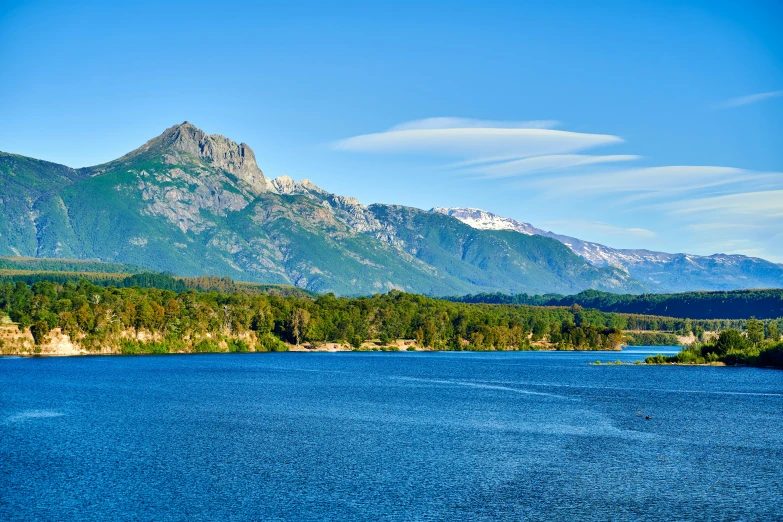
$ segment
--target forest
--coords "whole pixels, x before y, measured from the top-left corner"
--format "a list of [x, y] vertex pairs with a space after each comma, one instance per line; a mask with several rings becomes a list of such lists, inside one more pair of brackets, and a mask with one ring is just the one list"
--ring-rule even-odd
[[[56, 327], [88, 350], [110, 349], [124, 353], [213, 351], [273, 351], [304, 344], [315, 347], [323, 343], [344, 343], [356, 349], [396, 349], [395, 340], [412, 339], [418, 348], [440, 350], [519, 350], [543, 348], [568, 349], [617, 349], [624, 342], [623, 329], [648, 330], [666, 326], [679, 329], [694, 328], [695, 323], [669, 318], [609, 313], [584, 309], [577, 305], [565, 307], [465, 304], [394, 291], [369, 297], [347, 298], [327, 294], [318, 296], [269, 294], [256, 291], [198, 291], [192, 288], [185, 290], [165, 278], [155, 281], [173, 285], [172, 289], [103, 286], [84, 280], [66, 283], [43, 281], [30, 285], [20, 281], [0, 283], [0, 312], [21, 329], [29, 328], [37, 346], [45, 342]], [[137, 284], [152, 281], [137, 277]]]
[[760, 367], [783, 368], [783, 345], [780, 341], [780, 332], [776, 323], [770, 323], [764, 324], [761, 320], [752, 319], [748, 321], [744, 332], [734, 329], [730, 329], [720, 332], [716, 339], [706, 342], [698, 342], [686, 347], [676, 355], [670, 356], [657, 355], [646, 358], [647, 364], [701, 364], [720, 363], [728, 365], [747, 365]]
[[570, 306], [576, 303], [585, 308], [592, 308], [607, 312], [655, 315], [695, 319], [747, 319], [751, 317], [762, 319], [775, 319], [783, 317], [783, 289], [760, 289], [758, 290], [704, 291], [669, 294], [616, 294], [594, 290], [589, 290], [573, 295], [567, 296], [552, 294], [542, 295], [487, 293], [447, 298], [458, 302], [550, 306]]
[[[13, 283], [22, 282], [28, 285], [33, 285], [38, 282], [75, 283], [86, 280], [96, 285], [128, 288], [136, 286], [144, 288], [155, 288], [180, 292], [192, 289], [202, 291], [263, 293], [281, 295], [316, 296], [316, 293], [293, 286], [257, 283], [235, 282], [231, 278], [208, 275], [196, 277], [180, 277], [165, 273], [143, 271], [138, 273], [68, 271], [72, 264], [53, 265], [53, 268], [66, 268], [66, 270], [41, 270], [3, 269], [3, 258], [0, 258], [0, 283]], [[101, 265], [110, 265], [99, 263], [95, 263]]]

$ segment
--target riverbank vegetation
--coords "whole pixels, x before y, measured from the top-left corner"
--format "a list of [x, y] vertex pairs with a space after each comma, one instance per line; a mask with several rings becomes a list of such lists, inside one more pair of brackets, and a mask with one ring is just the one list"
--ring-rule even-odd
[[[752, 316], [761, 319], [777, 319], [783, 317], [783, 289], [750, 289], [727, 291], [701, 291], [666, 294], [616, 294], [594, 290], [588, 290], [574, 295], [566, 296], [554, 294], [542, 295], [487, 293], [448, 298], [455, 301], [473, 303], [512, 304], [546, 306], [570, 306], [576, 303], [583, 307], [609, 312], [664, 316], [696, 320], [715, 319], [724, 320], [715, 328], [701, 324], [707, 330], [714, 330], [744, 327], [744, 323], [737, 320], [746, 320]], [[725, 320], [736, 320], [731, 323]]]
[[745, 365], [761, 367], [771, 367], [783, 369], [783, 344], [780, 340], [780, 335], [776, 323], [765, 324], [761, 321], [752, 318], [748, 322], [744, 332], [734, 329], [722, 331], [713, 342], [697, 342], [688, 346], [678, 353], [672, 356], [659, 355], [648, 357], [645, 362], [649, 364], [699, 364], [722, 363], [728, 365]]
[[[331, 294], [317, 296], [285, 295], [239, 291], [224, 292], [132, 287], [126, 288], [97, 285], [83, 279], [79, 282], [38, 282], [32, 285], [21, 282], [0, 284], [0, 310], [22, 330], [28, 331], [37, 346], [45, 344], [55, 330], [88, 352], [115, 353], [153, 353], [231, 351], [275, 351], [303, 345], [314, 347], [328, 343], [338, 343], [358, 349], [367, 349], [367, 343], [393, 350], [398, 340], [407, 339], [418, 348], [439, 350], [618, 349], [623, 342], [623, 329], [654, 324], [650, 317], [605, 313], [578, 307], [543, 307], [455, 303], [396, 291], [363, 298], [338, 298]], [[151, 282], [144, 276], [135, 279], [139, 284]]]
[[672, 333], [664, 332], [625, 332], [625, 344], [632, 346], [678, 346], [682, 345], [677, 336]]

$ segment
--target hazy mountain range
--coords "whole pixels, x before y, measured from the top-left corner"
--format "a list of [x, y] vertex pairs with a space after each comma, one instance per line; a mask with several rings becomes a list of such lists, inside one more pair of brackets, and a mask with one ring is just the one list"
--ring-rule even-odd
[[614, 266], [622, 268], [652, 292], [669, 292], [697, 290], [727, 290], [749, 288], [770, 288], [783, 286], [783, 266], [763, 259], [739, 255], [716, 254], [708, 256], [702, 256], [680, 253], [673, 254], [642, 249], [618, 249], [539, 229], [530, 224], [499, 216], [480, 209], [470, 208], [448, 208], [434, 207], [432, 211], [455, 217], [475, 228], [485, 230], [513, 230], [524, 234], [545, 236], [555, 239], [566, 245], [575, 253], [596, 267]]
[[133, 264], [182, 275], [224, 274], [238, 280], [292, 284], [315, 291], [352, 295], [387, 291], [393, 288], [436, 295], [452, 295], [481, 292], [574, 293], [590, 288], [625, 293], [652, 291], [783, 286], [783, 267], [762, 260], [740, 256], [694, 256], [614, 249], [538, 230], [529, 225], [469, 209], [437, 209], [433, 212], [397, 205], [362, 205], [354, 198], [328, 193], [306, 180], [297, 183], [285, 176], [271, 181], [262, 174], [251, 148], [218, 135], [209, 135], [187, 122], [170, 128], [137, 149], [110, 163], [78, 169], [8, 153], [0, 153], [0, 255], [89, 259]]

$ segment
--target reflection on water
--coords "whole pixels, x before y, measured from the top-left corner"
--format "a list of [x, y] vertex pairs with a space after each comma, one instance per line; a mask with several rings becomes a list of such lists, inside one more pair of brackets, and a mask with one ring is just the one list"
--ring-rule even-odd
[[677, 347], [631, 348], [618, 352], [252, 354], [0, 360], [0, 501], [0, 519], [285, 520], [413, 520], [563, 520], [782, 519], [779, 488], [783, 483], [783, 372], [748, 368], [589, 365], [595, 360], [633, 362], [658, 353], [675, 353]]

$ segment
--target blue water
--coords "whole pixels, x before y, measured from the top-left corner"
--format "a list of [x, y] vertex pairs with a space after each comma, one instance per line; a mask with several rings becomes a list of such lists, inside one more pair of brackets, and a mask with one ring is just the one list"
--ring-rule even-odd
[[663, 350], [630, 349], [623, 352], [232, 354], [167, 356], [0, 359], [0, 520], [619, 520], [783, 520], [783, 371], [720, 367], [592, 366], [589, 361], [638, 360]]

